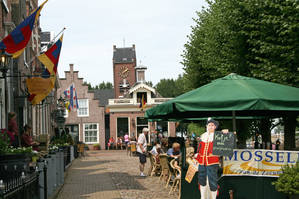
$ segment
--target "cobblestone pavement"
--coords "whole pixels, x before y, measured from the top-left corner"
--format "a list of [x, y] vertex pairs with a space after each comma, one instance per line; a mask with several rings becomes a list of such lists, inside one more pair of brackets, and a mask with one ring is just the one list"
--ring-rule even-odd
[[[125, 151], [117, 150], [112, 150], [110, 151], [88, 151], [86, 157], [76, 159], [68, 170], [64, 185], [57, 197], [59, 199], [113, 199], [169, 199], [178, 198], [178, 194], [176, 191], [174, 194], [168, 195], [170, 188], [164, 189], [165, 185], [158, 181], [158, 177], [139, 177], [139, 162], [138, 157], [133, 157], [127, 156]], [[148, 158], [145, 171], [148, 171], [149, 165], [150, 163]]]

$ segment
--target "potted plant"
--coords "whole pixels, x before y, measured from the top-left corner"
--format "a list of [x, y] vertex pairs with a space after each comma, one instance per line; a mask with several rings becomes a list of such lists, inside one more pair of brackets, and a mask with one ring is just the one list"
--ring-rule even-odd
[[94, 150], [100, 150], [101, 149], [100, 144], [94, 144], [93, 147]]
[[7, 133], [6, 129], [1, 129], [0, 134], [0, 155], [3, 154], [5, 154], [9, 146], [10, 140], [10, 139]]
[[278, 180], [272, 183], [277, 191], [282, 192], [288, 195], [290, 199], [294, 199], [299, 198], [299, 162], [298, 162], [294, 165], [286, 165], [282, 167], [282, 174], [280, 174]]

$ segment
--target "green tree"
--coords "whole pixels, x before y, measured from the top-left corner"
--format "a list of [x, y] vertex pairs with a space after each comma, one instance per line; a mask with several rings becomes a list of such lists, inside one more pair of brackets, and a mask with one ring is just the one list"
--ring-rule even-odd
[[92, 90], [93, 89], [91, 84], [85, 81], [83, 84], [83, 85], [88, 86], [88, 90]]
[[158, 82], [156, 86], [155, 86], [158, 93], [162, 95], [164, 97], [176, 97], [184, 93], [185, 88], [184, 85], [184, 80], [183, 76], [179, 75], [180, 76], [176, 79], [162, 79]]
[[103, 89], [113, 89], [113, 84], [110, 82], [104, 82], [104, 81], [98, 85], [96, 85], [93, 87], [90, 83], [85, 81], [83, 84], [84, 85], [88, 86], [88, 90], [92, 90]]
[[98, 85], [98, 89], [112, 89], [113, 88], [113, 84], [111, 82], [107, 82], [105, 83], [104, 81]]
[[151, 87], [153, 87], [153, 85], [152, 81], [148, 81], [144, 84], [146, 84]]
[[192, 132], [193, 133], [198, 137], [205, 132], [206, 132], [205, 126], [198, 123], [193, 123], [193, 122], [189, 124], [188, 124], [187, 128], [187, 132], [188, 136], [192, 136]]
[[[188, 90], [193, 89], [208, 83], [212, 80], [226, 75], [233, 72], [243, 75], [265, 80], [289, 85], [299, 87], [299, 25], [298, 21], [299, 15], [298, 9], [299, 5], [299, 1], [247, 0], [215, 0], [211, 1], [207, 1], [209, 6], [197, 13], [198, 17], [194, 19], [195, 25], [191, 27], [191, 33], [188, 37], [188, 41], [185, 45], [182, 62], [185, 71], [184, 78]], [[289, 143], [286, 143], [286, 148], [295, 148], [295, 139], [296, 115], [289, 115], [284, 118], [286, 124], [285, 135]]]

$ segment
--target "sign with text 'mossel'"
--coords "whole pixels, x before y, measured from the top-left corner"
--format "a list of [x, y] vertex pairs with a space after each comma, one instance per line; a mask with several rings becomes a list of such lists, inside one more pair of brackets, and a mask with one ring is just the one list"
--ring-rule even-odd
[[278, 177], [282, 172], [282, 166], [288, 164], [295, 164], [299, 159], [299, 151], [285, 151], [267, 150], [263, 150], [255, 149], [257, 150], [241, 149], [235, 149], [233, 152], [233, 156], [229, 157], [224, 157], [223, 166], [223, 176], [257, 176], [266, 177], [264, 176], [273, 177]]

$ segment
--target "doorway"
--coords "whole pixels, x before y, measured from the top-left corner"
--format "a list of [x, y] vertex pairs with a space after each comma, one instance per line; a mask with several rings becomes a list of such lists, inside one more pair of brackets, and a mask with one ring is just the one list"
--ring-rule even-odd
[[125, 134], [129, 132], [129, 122], [128, 117], [125, 117], [121, 118], [117, 118], [117, 137], [124, 137]]

